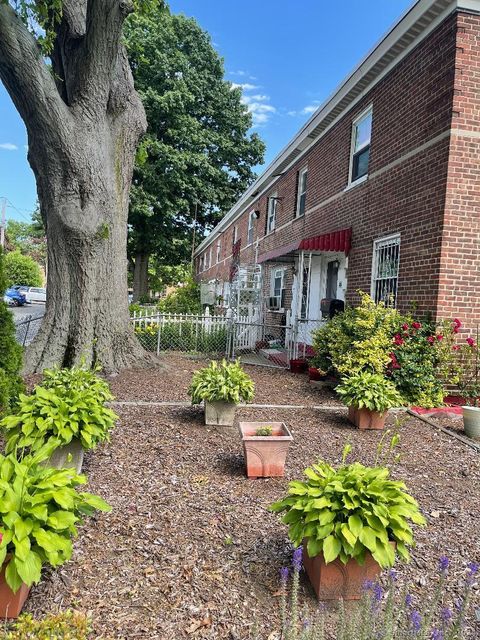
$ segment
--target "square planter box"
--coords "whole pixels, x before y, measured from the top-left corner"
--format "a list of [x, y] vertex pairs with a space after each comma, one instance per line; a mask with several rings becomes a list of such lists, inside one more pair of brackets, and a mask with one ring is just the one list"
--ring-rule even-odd
[[290, 371], [293, 373], [299, 374], [304, 373], [306, 372], [308, 368], [308, 364], [306, 360], [302, 359], [291, 359], [290, 362]]
[[233, 426], [234, 420], [235, 418], [236, 404], [224, 402], [205, 402], [205, 424], [213, 426]]
[[[58, 469], [70, 468], [74, 468], [79, 475], [82, 469], [84, 456], [84, 451], [80, 439], [75, 438], [69, 443], [59, 447], [53, 452], [50, 458], [46, 461], [46, 465], [54, 467]], [[68, 460], [71, 455], [71, 461]]]
[[[248, 478], [267, 477], [283, 477], [288, 449], [293, 437], [284, 423], [280, 422], [240, 422], [239, 427], [242, 438], [247, 474]], [[272, 436], [259, 436], [255, 435], [257, 428], [268, 426], [272, 427]]]
[[365, 581], [375, 579], [381, 571], [380, 565], [374, 560], [370, 553], [366, 554], [365, 562], [362, 567], [355, 559], [350, 559], [345, 565], [338, 559], [326, 565], [322, 554], [310, 559], [307, 552], [307, 544], [304, 540], [303, 547], [303, 565], [317, 596], [317, 600], [357, 600], [361, 598]]
[[19, 590], [14, 594], [5, 581], [5, 569], [9, 559], [8, 555], [0, 571], [0, 619], [11, 618], [17, 618], [21, 612], [24, 604], [30, 592], [30, 588], [26, 585], [22, 584]]
[[368, 410], [369, 409], [359, 409], [350, 405], [348, 408], [348, 419], [361, 430], [382, 430], [385, 425], [386, 417], [388, 412], [386, 411], [382, 413]]

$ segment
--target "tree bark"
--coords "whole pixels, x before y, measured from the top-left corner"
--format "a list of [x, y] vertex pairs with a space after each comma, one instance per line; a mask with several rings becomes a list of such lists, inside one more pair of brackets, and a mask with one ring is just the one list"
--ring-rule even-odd
[[133, 292], [133, 301], [136, 302], [140, 300], [144, 296], [148, 295], [148, 278], [149, 254], [139, 251], [135, 255], [134, 269]]
[[127, 260], [126, 249], [128, 204], [136, 146], [147, 126], [144, 111], [136, 92], [121, 38], [123, 20], [132, 7], [129, 0], [64, 0], [64, 20], [57, 28], [57, 38], [52, 56], [53, 74], [49, 70], [37, 45], [11, 7], [0, 3], [0, 76], [16, 105], [26, 125], [29, 144], [28, 158], [36, 178], [38, 195], [47, 235], [48, 267], [46, 313], [41, 329], [25, 355], [26, 372], [37, 372], [54, 365], [69, 366], [85, 361], [87, 365], [98, 361], [107, 372], [142, 363], [147, 357], [135, 336], [129, 318], [127, 288]]

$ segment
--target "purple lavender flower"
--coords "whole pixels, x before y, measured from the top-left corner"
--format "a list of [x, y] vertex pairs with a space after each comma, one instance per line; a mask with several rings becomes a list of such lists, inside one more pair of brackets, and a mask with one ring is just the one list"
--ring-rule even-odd
[[390, 569], [388, 573], [389, 580], [390, 579], [392, 582], [396, 582], [398, 577], [398, 575], [395, 569]]
[[416, 634], [420, 631], [421, 627], [421, 617], [420, 613], [416, 610], [412, 610], [409, 615], [409, 619], [412, 631]]
[[289, 575], [289, 568], [287, 567], [282, 567], [280, 570], [280, 577], [282, 585], [284, 585], [287, 583]]
[[308, 619], [304, 619], [302, 622], [303, 631], [304, 630], [308, 630], [311, 626], [310, 621]]
[[480, 564], [472, 562], [467, 565], [468, 570], [467, 577], [467, 583], [470, 587], [472, 585], [475, 579], [475, 577], [478, 572], [480, 568]]
[[412, 595], [407, 593], [405, 597], [405, 604], [407, 607], [411, 607], [413, 603], [413, 599]]
[[302, 567], [302, 549], [303, 548], [299, 547], [294, 551], [292, 564], [295, 571], [300, 571]]
[[444, 625], [448, 625], [452, 619], [453, 617], [453, 613], [450, 607], [444, 607], [441, 611], [440, 617]]
[[381, 601], [383, 597], [383, 590], [380, 584], [379, 583], [375, 583], [373, 587], [373, 596], [376, 603], [382, 602]]
[[464, 603], [463, 598], [457, 598], [455, 601], [455, 607], [459, 612], [463, 607]]
[[372, 580], [365, 580], [362, 586], [363, 590], [366, 592], [372, 590], [374, 586], [374, 581]]
[[447, 556], [441, 556], [439, 560], [438, 567], [439, 565], [439, 570], [443, 575], [447, 572], [449, 565], [449, 560]]
[[438, 629], [433, 629], [431, 635], [431, 640], [444, 640], [444, 635], [442, 631]]

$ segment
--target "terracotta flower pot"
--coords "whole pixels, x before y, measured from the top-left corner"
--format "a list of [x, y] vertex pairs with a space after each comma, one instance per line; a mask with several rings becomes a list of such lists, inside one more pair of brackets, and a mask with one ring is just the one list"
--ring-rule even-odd
[[353, 406], [348, 406], [348, 419], [361, 430], [382, 430], [384, 427], [388, 411], [380, 412], [372, 411], [364, 408], [360, 409]]
[[236, 404], [218, 401], [220, 402], [205, 402], [205, 424], [215, 426], [233, 426], [234, 420], [235, 418]]
[[307, 552], [307, 541], [303, 542], [303, 565], [317, 596], [317, 600], [357, 600], [361, 598], [365, 581], [374, 580], [379, 574], [382, 567], [375, 561], [370, 553], [366, 554], [365, 562], [363, 566], [354, 559], [350, 559], [345, 565], [338, 559], [326, 565], [322, 554], [310, 559]]
[[[293, 439], [292, 435], [284, 423], [280, 422], [240, 422], [239, 427], [242, 438], [247, 474], [248, 478], [267, 477], [283, 477], [284, 475], [286, 457], [290, 443]], [[272, 426], [272, 436], [255, 436], [257, 428], [266, 426]]]
[[298, 374], [306, 372], [308, 365], [307, 361], [303, 359], [291, 359], [290, 362], [290, 370], [292, 373], [296, 373]]
[[9, 587], [5, 580], [5, 570], [10, 558], [8, 554], [0, 571], [0, 619], [11, 618], [17, 618], [21, 612], [24, 604], [29, 594], [30, 589], [26, 584], [22, 584], [19, 590], [15, 594]]

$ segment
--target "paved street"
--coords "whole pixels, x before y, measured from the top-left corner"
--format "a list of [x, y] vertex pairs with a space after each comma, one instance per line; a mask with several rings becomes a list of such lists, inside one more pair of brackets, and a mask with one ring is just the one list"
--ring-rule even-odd
[[41, 303], [37, 303], [33, 304], [26, 304], [21, 307], [9, 307], [9, 310], [13, 313], [15, 323], [19, 322], [27, 316], [37, 317], [43, 315], [45, 311], [45, 304]]

